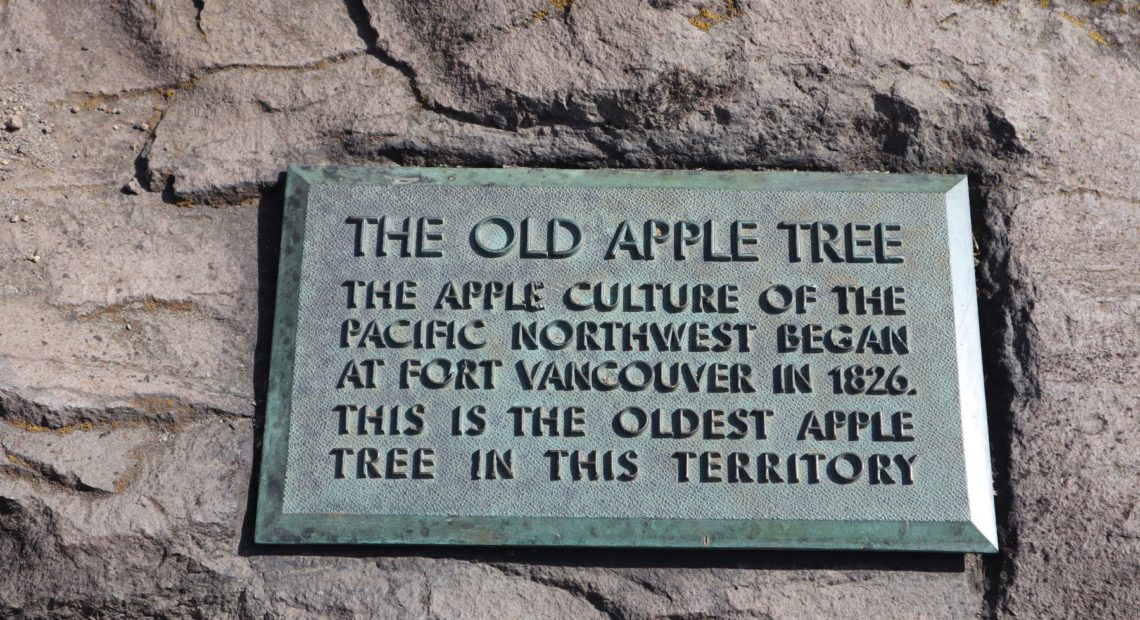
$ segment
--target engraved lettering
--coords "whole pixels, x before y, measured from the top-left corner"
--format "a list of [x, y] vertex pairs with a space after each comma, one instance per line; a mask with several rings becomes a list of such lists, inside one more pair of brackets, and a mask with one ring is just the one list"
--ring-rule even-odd
[[[897, 224], [834, 223], [830, 222], [784, 222], [775, 225], [777, 229], [786, 232], [788, 247], [788, 261], [797, 264], [805, 259], [804, 241], [806, 236], [807, 258], [811, 263], [865, 263], [894, 264], [903, 262], [904, 258], [897, 250], [902, 247], [902, 239], [895, 234], [901, 232], [901, 226]], [[868, 237], [868, 233], [873, 230], [873, 234]]]
[[[443, 232], [438, 228], [444, 224], [444, 220], [438, 217], [400, 218], [361, 216], [348, 216], [344, 222], [352, 226], [353, 234], [353, 255], [357, 257], [371, 256], [382, 257], [393, 255], [405, 258], [435, 258], [443, 256], [441, 246], [435, 244], [443, 241]], [[399, 246], [397, 251], [392, 246]]]

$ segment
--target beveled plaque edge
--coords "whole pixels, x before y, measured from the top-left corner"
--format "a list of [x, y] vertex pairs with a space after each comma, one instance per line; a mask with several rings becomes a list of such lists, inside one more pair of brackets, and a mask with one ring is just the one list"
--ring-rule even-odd
[[295, 342], [308, 196], [311, 183], [308, 174], [290, 165], [287, 170], [273, 325], [270, 362], [261, 449], [262, 455], [259, 476], [258, 500], [255, 527], [255, 543], [279, 542], [268, 533], [278, 531], [278, 522], [282, 516], [294, 369]]
[[992, 553], [998, 551], [998, 541], [988, 434], [987, 410], [984, 392], [984, 381], [973, 249], [973, 237], [970, 213], [968, 181], [963, 179], [946, 193], [947, 231], [950, 254], [958, 375], [959, 406], [962, 414], [962, 437], [970, 520], [991, 547], [983, 552]]

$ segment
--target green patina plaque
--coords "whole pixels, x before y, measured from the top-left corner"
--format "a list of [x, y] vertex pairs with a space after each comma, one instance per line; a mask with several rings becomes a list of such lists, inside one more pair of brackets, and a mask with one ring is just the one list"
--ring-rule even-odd
[[257, 542], [861, 549], [993, 552], [997, 544], [986, 427], [966, 178], [922, 175], [489, 169], [289, 167], [256, 530]]

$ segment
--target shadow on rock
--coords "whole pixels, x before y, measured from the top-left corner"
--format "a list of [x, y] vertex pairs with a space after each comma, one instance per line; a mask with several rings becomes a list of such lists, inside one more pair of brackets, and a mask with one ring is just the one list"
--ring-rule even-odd
[[285, 173], [281, 172], [274, 184], [262, 192], [257, 205], [257, 322], [253, 369], [254, 390], [256, 403], [253, 434], [253, 456], [247, 496], [247, 502], [238, 551], [240, 555], [251, 555], [254, 551], [254, 528], [257, 504], [258, 479], [260, 474], [262, 433], [264, 425], [272, 342], [274, 315], [277, 290], [277, 273], [282, 225], [285, 182]]

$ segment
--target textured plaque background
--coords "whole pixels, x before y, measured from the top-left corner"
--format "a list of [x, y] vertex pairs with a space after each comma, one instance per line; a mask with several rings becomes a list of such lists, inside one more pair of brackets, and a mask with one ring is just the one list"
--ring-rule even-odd
[[[333, 542], [879, 548], [990, 551], [996, 544], [985, 428], [966, 181], [962, 177], [765, 173], [667, 173], [596, 171], [290, 168], [288, 184], [258, 527], [261, 542]], [[679, 322], [755, 322], [750, 353], [511, 351], [510, 327], [515, 320], [545, 323], [556, 319]], [[522, 390], [514, 362], [634, 360], [743, 363], [751, 365], [757, 393], [736, 394]], [[914, 485], [870, 485], [866, 474], [854, 483], [779, 484], [678, 481], [674, 451], [823, 454], [917, 454]], [[623, 219], [639, 225], [649, 219], [758, 223], [758, 262], [704, 262], [693, 245], [689, 260], [602, 260], [610, 238]], [[740, 313], [725, 315], [569, 311], [562, 307], [562, 292], [580, 282], [737, 284]], [[901, 264], [789, 263], [787, 233], [775, 227], [780, 222], [899, 223], [905, 261]], [[613, 415], [630, 405], [651, 409], [771, 409], [766, 439], [731, 440], [620, 438], [612, 430]], [[486, 319], [489, 347], [474, 351], [340, 348], [340, 324], [347, 319]], [[470, 248], [468, 232], [490, 214], [518, 222], [529, 216], [541, 232], [548, 218], [570, 218], [583, 228], [582, 248], [573, 257], [558, 260], [480, 257]], [[776, 326], [808, 323], [908, 327], [910, 348], [908, 355], [776, 353]], [[359, 215], [444, 219], [443, 258], [353, 257], [353, 229], [344, 220]], [[915, 441], [906, 443], [796, 440], [805, 412], [831, 409], [913, 413]], [[434, 480], [334, 479], [331, 448], [433, 448], [437, 465]], [[442, 286], [448, 281], [544, 282], [547, 309], [537, 313], [431, 309]], [[437, 358], [502, 359], [495, 390], [400, 390], [396, 384], [400, 360]], [[427, 430], [415, 437], [338, 435], [334, 404], [355, 402], [386, 406], [424, 404]], [[634, 482], [551, 480], [545, 450], [637, 450], [640, 472]], [[917, 393], [897, 396], [833, 395], [826, 370], [858, 363], [901, 367]], [[514, 437], [508, 406], [579, 406], [585, 409], [585, 437]], [[415, 311], [346, 309], [343, 280], [417, 281], [419, 298]], [[906, 316], [838, 316], [832, 285], [905, 286]], [[804, 314], [764, 314], [756, 302], [761, 291], [774, 284], [816, 286], [819, 300]], [[470, 480], [471, 453], [479, 448], [514, 451], [514, 480]], [[378, 389], [348, 391], [333, 389], [347, 361], [384, 358]], [[814, 389], [810, 394], [772, 394], [772, 369], [776, 364], [811, 364]], [[476, 438], [451, 436], [451, 409], [479, 404], [488, 408], [488, 432]]]

